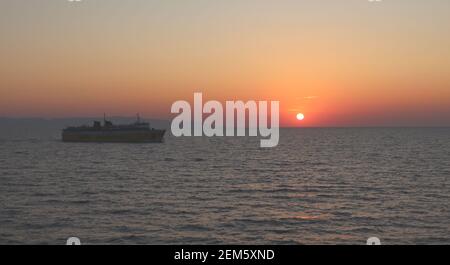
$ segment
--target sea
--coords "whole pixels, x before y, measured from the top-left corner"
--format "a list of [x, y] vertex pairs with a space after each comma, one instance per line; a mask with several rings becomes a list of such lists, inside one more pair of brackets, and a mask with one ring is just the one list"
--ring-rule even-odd
[[163, 144], [62, 143], [60, 139], [60, 130], [53, 129], [35, 135], [32, 125], [12, 133], [3, 122], [0, 132], [0, 244], [50, 244], [63, 245], [69, 237], [78, 237], [83, 244], [280, 244], [366, 244], [368, 237], [378, 237], [382, 244], [450, 244], [450, 128], [281, 128], [279, 145], [274, 148], [260, 148], [258, 137], [174, 137], [167, 133]]

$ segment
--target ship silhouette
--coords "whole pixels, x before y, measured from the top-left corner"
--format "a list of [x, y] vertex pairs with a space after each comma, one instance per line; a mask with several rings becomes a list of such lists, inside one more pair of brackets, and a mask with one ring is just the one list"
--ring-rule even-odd
[[141, 122], [139, 115], [137, 115], [137, 119], [135, 123], [123, 125], [115, 125], [110, 121], [106, 120], [106, 116], [104, 115], [103, 126], [100, 121], [94, 121], [92, 126], [74, 126], [68, 127], [62, 130], [62, 142], [99, 142], [146, 143], [159, 143], [163, 142], [165, 130], [151, 128], [149, 123]]

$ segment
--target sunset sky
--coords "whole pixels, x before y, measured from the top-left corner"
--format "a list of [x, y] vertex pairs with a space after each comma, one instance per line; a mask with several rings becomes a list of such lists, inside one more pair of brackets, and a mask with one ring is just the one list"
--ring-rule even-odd
[[[166, 119], [171, 117], [170, 106], [176, 99], [192, 100], [194, 92], [203, 92], [205, 99], [230, 100], [279, 100], [282, 126], [450, 126], [450, 0], [386, 0], [374, 3], [367, 0], [270, 0], [229, 0], [225, 1], [203, 0], [85, 0], [73, 3], [65, 0], [0, 0], [0, 117], [65, 117], [100, 116], [105, 112], [112, 116], [132, 116], [137, 112], [146, 117]], [[303, 121], [296, 121], [297, 112], [306, 116]]]

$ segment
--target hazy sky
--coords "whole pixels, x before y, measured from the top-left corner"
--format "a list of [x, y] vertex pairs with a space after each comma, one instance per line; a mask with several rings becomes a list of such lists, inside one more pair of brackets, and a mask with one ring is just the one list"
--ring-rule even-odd
[[[204, 92], [205, 99], [280, 100], [282, 124], [294, 126], [423, 125], [450, 125], [450, 0], [385, 0], [376, 4], [365, 0], [253, 0], [178, 0], [85, 0], [75, 3], [64, 0], [0, 0], [0, 116], [64, 117], [69, 116], [100, 116], [105, 112], [111, 115], [131, 116], [138, 112], [147, 117], [168, 118], [173, 100], [192, 99], [194, 91]], [[301, 123], [294, 119], [299, 111], [307, 116]]]

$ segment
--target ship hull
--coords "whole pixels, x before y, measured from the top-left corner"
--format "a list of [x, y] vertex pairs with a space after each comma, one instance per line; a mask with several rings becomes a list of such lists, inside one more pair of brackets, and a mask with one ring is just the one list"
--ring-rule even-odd
[[69, 131], [63, 131], [62, 136], [62, 142], [93, 142], [102, 143], [100, 142], [111, 143], [159, 143], [163, 142], [165, 130], [160, 130], [152, 129], [154, 130], [136, 131], [75, 131], [77, 132]]

